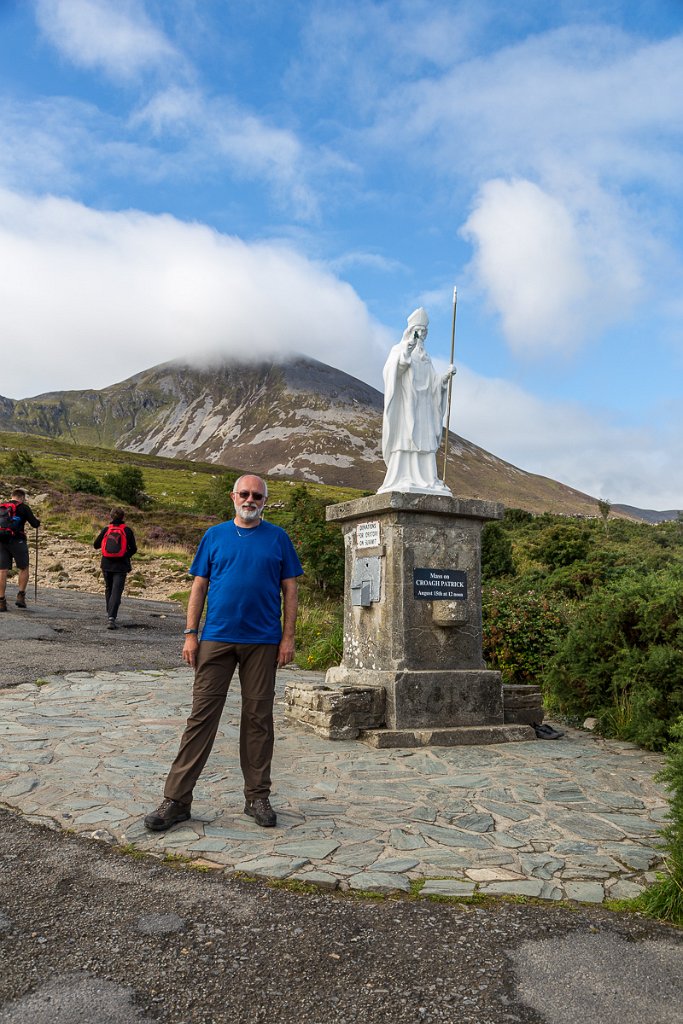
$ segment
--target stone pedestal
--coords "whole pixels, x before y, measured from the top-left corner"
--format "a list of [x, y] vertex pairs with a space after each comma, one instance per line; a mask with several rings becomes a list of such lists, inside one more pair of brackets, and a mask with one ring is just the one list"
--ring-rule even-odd
[[325, 683], [331, 687], [382, 687], [385, 691], [385, 734], [395, 732], [401, 746], [406, 745], [406, 731], [414, 731], [417, 746], [424, 743], [424, 730], [454, 731], [482, 726], [495, 727], [481, 732], [496, 738], [492, 741], [533, 738], [533, 730], [520, 727], [505, 734], [502, 684], [499, 672], [487, 671], [482, 655], [481, 585], [480, 557], [482, 524], [503, 517], [502, 504], [434, 495], [419, 495], [390, 492], [331, 506], [327, 510], [327, 520], [341, 524], [346, 545], [343, 664], [328, 671]]

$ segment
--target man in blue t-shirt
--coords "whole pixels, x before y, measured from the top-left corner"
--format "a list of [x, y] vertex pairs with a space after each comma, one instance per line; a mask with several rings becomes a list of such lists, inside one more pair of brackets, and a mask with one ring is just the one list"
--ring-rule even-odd
[[[265, 828], [276, 825], [276, 815], [270, 804], [271, 766], [274, 739], [273, 714], [276, 669], [293, 661], [297, 602], [297, 578], [304, 572], [287, 532], [262, 519], [268, 489], [263, 479], [250, 473], [237, 479], [231, 496], [236, 511], [233, 519], [210, 528], [202, 538], [189, 571], [195, 578], [188, 603], [183, 660], [195, 669], [192, 710], [177, 755], [166, 780], [163, 803], [143, 820], [146, 828], [160, 832], [190, 817], [193, 790], [211, 752], [232, 676], [238, 665], [242, 699], [239, 749], [245, 796], [244, 812]], [[200, 643], [197, 632], [207, 595], [208, 606]]]

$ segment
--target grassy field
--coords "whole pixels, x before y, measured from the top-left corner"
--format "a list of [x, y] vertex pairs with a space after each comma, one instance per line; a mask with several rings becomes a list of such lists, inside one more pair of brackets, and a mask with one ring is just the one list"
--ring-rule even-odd
[[[51, 483], [56, 488], [65, 489], [68, 478], [76, 471], [87, 472], [100, 479], [124, 466], [134, 466], [140, 469], [144, 476], [146, 491], [153, 500], [154, 506], [172, 511], [196, 510], [202, 498], [209, 494], [213, 481], [227, 474], [233, 478], [253, 467], [228, 467], [211, 464], [74, 444], [41, 436], [0, 432], [0, 480], [6, 488], [12, 484], [29, 487], [42, 481]], [[322, 498], [329, 503], [346, 500], [358, 494], [354, 489], [328, 487], [320, 484], [310, 483], [306, 486], [313, 496]], [[11, 472], [7, 464], [9, 455], [19, 451], [27, 452], [34, 461], [39, 472], [24, 476]], [[269, 502], [273, 507], [285, 501], [294, 482], [278, 478], [268, 478]]]

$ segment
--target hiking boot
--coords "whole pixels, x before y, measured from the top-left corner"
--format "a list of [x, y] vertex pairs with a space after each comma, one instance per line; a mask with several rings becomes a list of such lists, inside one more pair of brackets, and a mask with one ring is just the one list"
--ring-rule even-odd
[[18, 591], [16, 596], [15, 605], [20, 608], [25, 608], [27, 607], [25, 599], [25, 591]]
[[0, 612], [8, 612], [6, 597], [2, 596], [4, 597], [0, 597]]
[[245, 802], [244, 813], [254, 818], [258, 825], [264, 827], [275, 827], [277, 819], [276, 814], [271, 805], [268, 797], [261, 797], [254, 800]]
[[144, 826], [148, 829], [155, 831], [164, 831], [170, 828], [177, 823], [187, 820], [191, 817], [190, 809], [191, 805], [183, 804], [168, 798], [165, 798], [157, 809], [153, 812], [147, 815], [144, 820]]
[[110, 618], [108, 619], [107, 628], [109, 630], [114, 630], [118, 629], [118, 627], [115, 619], [114, 618]]

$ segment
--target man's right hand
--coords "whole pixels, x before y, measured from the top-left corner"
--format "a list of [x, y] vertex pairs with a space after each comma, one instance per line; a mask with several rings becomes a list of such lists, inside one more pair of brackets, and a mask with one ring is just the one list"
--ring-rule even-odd
[[196, 664], [197, 656], [199, 645], [198, 637], [192, 633], [186, 636], [182, 652], [182, 660], [186, 662], [190, 667], [194, 668]]

